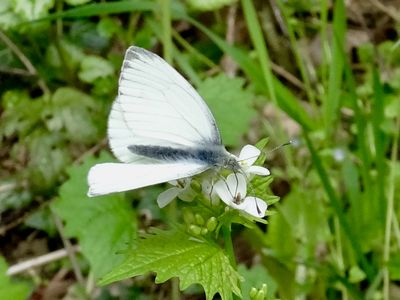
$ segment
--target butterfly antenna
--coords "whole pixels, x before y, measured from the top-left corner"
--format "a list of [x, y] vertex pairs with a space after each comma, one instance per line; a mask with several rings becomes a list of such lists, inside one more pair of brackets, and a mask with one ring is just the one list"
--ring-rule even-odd
[[289, 140], [289, 141], [277, 146], [271, 150], [267, 152], [270, 153], [271, 153], [285, 146], [291, 145], [295, 143], [294, 142], [293, 140]]
[[[263, 152], [267, 154], [268, 154], [273, 152], [285, 146], [294, 144], [294, 141], [293, 140], [289, 140], [289, 141], [277, 146], [271, 150], [267, 152]], [[249, 159], [258, 157], [261, 154], [257, 154], [259, 155], [256, 155], [244, 158], [245, 159], [238, 160], [239, 162], [244, 161]]]

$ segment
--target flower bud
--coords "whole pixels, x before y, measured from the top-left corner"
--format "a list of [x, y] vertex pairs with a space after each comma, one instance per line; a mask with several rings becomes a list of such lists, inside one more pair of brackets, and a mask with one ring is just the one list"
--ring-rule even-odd
[[203, 235], [203, 236], [207, 234], [208, 233], [208, 229], [206, 228], [202, 228], [201, 231], [201, 235]]
[[265, 300], [265, 294], [263, 290], [259, 290], [257, 293], [256, 298], [255, 296], [255, 300]]
[[207, 224], [206, 224], [208, 231], [212, 232], [213, 231], [215, 230], [218, 224], [217, 219], [214, 217], [212, 217], [207, 220]]
[[257, 295], [258, 290], [254, 287], [252, 287], [249, 294], [250, 298], [251, 299], [255, 299], [255, 298]]
[[195, 214], [195, 220], [197, 224], [201, 226], [205, 224], [204, 218], [199, 214]]
[[267, 295], [268, 289], [267, 288], [267, 284], [264, 283], [262, 286], [261, 290], [264, 292], [264, 295]]
[[183, 214], [183, 218], [186, 224], [190, 224], [194, 223], [195, 219], [194, 214], [189, 210], [184, 210]]
[[191, 225], [190, 224], [189, 229], [192, 233], [196, 235], [200, 235], [201, 233], [201, 228], [199, 226], [195, 225]]

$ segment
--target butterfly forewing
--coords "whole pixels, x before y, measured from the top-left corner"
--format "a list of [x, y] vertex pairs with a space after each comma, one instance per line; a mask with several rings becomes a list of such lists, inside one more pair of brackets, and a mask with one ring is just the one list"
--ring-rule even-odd
[[146, 161], [147, 159], [131, 153], [128, 148], [131, 145], [150, 145], [168, 147], [194, 147], [216, 145], [221, 145], [221, 139], [214, 118], [203, 100], [189, 83], [175, 70], [157, 55], [138, 47], [130, 47], [126, 53], [119, 82], [119, 92], [111, 111], [109, 120], [108, 129], [109, 140], [111, 148], [116, 157], [123, 162]]

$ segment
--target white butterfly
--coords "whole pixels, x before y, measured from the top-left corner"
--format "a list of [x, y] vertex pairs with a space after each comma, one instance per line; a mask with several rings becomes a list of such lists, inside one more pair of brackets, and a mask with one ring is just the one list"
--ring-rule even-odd
[[111, 149], [114, 154], [122, 163], [109, 163], [97, 164], [90, 169], [88, 176], [89, 189], [88, 196], [94, 196], [125, 191], [192, 176], [211, 168], [224, 168], [236, 171], [241, 169], [238, 159], [227, 151], [222, 143], [219, 131], [214, 118], [204, 101], [191, 85], [173, 68], [157, 55], [139, 47], [130, 47], [126, 53], [120, 76], [118, 95], [112, 107], [108, 122], [108, 138]]

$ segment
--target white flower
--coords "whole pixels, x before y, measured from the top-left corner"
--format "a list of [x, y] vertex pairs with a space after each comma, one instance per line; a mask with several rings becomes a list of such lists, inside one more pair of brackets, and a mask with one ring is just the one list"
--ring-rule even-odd
[[344, 150], [340, 148], [336, 148], [335, 150], [334, 148], [333, 155], [334, 159], [338, 162], [343, 162], [346, 157], [346, 154]]
[[191, 184], [191, 179], [189, 178], [183, 178], [185, 179], [174, 180], [169, 182], [169, 184], [173, 185], [175, 187], [170, 188], [159, 194], [157, 198], [157, 202], [159, 207], [162, 208], [166, 206], [173, 200], [178, 197], [180, 199], [184, 201], [189, 202], [193, 200], [195, 196], [195, 192], [191, 189], [190, 182]]
[[260, 150], [255, 147], [251, 145], [247, 145], [242, 148], [242, 149], [239, 155], [238, 160], [239, 163], [246, 174], [254, 174], [264, 176], [270, 175], [270, 171], [266, 168], [259, 166], [253, 166], [253, 165], [259, 156], [261, 152]]
[[244, 175], [239, 173], [228, 175], [227, 179], [218, 181], [215, 185], [214, 188], [221, 200], [231, 207], [245, 212], [255, 217], [261, 218], [265, 216], [265, 212], [267, 209], [267, 203], [261, 199], [254, 196], [246, 196], [247, 192], [247, 186], [246, 179]]

